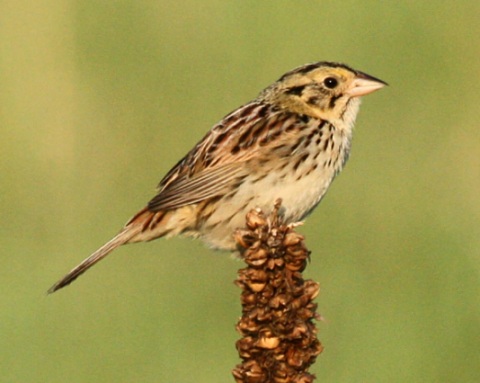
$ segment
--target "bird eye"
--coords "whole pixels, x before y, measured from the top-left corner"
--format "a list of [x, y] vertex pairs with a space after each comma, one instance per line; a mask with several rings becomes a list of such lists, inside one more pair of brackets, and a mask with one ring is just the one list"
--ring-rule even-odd
[[326, 87], [330, 89], [331, 89], [335, 88], [338, 84], [338, 80], [336, 78], [330, 77], [326, 77], [323, 82]]

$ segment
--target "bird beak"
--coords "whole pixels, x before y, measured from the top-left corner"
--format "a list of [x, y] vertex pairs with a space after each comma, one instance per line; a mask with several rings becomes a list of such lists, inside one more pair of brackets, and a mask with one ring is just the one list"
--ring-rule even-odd
[[371, 93], [382, 88], [388, 84], [383, 81], [363, 73], [359, 72], [353, 81], [350, 87], [347, 89], [346, 94], [352, 97], [357, 97], [366, 95]]

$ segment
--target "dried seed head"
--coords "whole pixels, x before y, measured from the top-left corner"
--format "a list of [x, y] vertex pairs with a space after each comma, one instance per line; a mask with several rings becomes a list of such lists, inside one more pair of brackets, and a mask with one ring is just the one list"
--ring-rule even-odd
[[241, 296], [241, 301], [242, 305], [252, 305], [256, 304], [257, 300], [257, 296], [253, 293], [251, 293], [244, 291]]
[[273, 349], [279, 346], [280, 340], [278, 337], [262, 337], [257, 341], [256, 346], [258, 347], [266, 349]]
[[246, 274], [246, 278], [252, 281], [262, 282], [266, 282], [268, 280], [268, 276], [267, 272], [261, 269], [248, 269]]
[[312, 300], [315, 299], [318, 295], [320, 291], [320, 287], [319, 284], [313, 281], [306, 281], [305, 284], [305, 293], [310, 296], [311, 301]]
[[285, 236], [283, 243], [287, 247], [296, 245], [300, 243], [304, 240], [304, 237], [300, 234], [297, 233], [293, 231], [289, 231]]
[[262, 282], [258, 282], [251, 281], [247, 283], [249, 284], [248, 285], [251, 290], [255, 292], [259, 292], [263, 290], [265, 288], [266, 284], [267, 283]]
[[284, 294], [279, 294], [275, 296], [270, 300], [269, 305], [272, 308], [286, 307], [288, 301], [288, 297]]
[[309, 259], [309, 252], [304, 243], [304, 237], [293, 231], [293, 226], [283, 224], [277, 213], [282, 210], [278, 202], [271, 216], [267, 217], [259, 210], [251, 211], [247, 217], [247, 230], [238, 230], [235, 235], [243, 259], [248, 266], [239, 271], [236, 283], [243, 291], [241, 297], [243, 315], [236, 328], [244, 337], [237, 342], [237, 349], [243, 362], [234, 369], [233, 374], [237, 382], [269, 383], [273, 382], [282, 383], [313, 382], [313, 375], [307, 373], [307, 369], [315, 360], [322, 348], [316, 337], [316, 330], [313, 320], [319, 317], [316, 313], [316, 305], [312, 300], [318, 295], [319, 287], [317, 283], [303, 279], [302, 273]]
[[235, 241], [240, 248], [249, 248], [257, 239], [253, 232], [247, 230], [243, 230], [239, 229], [235, 231], [234, 236]]
[[265, 263], [268, 259], [268, 250], [263, 247], [255, 248], [252, 246], [245, 251], [244, 256], [245, 262], [250, 265], [255, 266], [260, 266]]
[[259, 209], [254, 209], [249, 212], [246, 217], [247, 227], [253, 230], [258, 229], [256, 228], [264, 226], [267, 224], [267, 220], [265, 216], [261, 210]]

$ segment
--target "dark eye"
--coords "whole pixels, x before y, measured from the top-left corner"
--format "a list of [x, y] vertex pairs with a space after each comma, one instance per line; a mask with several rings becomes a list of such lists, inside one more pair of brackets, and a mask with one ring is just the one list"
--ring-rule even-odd
[[330, 89], [331, 89], [335, 88], [338, 84], [338, 80], [332, 77], [326, 77], [323, 82], [326, 87]]

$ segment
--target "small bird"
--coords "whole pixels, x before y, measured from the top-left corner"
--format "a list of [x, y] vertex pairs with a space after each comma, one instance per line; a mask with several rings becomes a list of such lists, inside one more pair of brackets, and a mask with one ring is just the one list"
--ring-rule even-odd
[[160, 237], [181, 235], [199, 237], [212, 247], [225, 250], [235, 250], [234, 230], [245, 226], [245, 216], [251, 209], [260, 208], [267, 213], [272, 210], [275, 200], [282, 199], [281, 213], [286, 224], [301, 221], [317, 206], [334, 178], [342, 169], [349, 156], [353, 129], [360, 103], [360, 98], [387, 85], [383, 81], [339, 63], [329, 62], [317, 62], [301, 66], [288, 72], [262, 91], [255, 99], [230, 113], [214, 126], [198, 144], [166, 174], [159, 184], [157, 194], [145, 207], [132, 217], [115, 237], [101, 247], [50, 288], [48, 292], [52, 293], [67, 285], [119, 246], [129, 243], [149, 241]]

